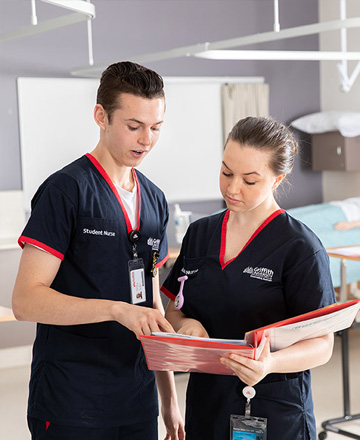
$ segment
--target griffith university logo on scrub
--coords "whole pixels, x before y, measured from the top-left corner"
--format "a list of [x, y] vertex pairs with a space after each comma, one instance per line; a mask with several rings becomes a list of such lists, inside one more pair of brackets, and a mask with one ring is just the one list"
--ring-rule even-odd
[[158, 251], [160, 246], [160, 239], [149, 237], [147, 241], [147, 244], [152, 247], [153, 252], [154, 251]]
[[243, 273], [247, 273], [251, 275], [249, 277], [259, 279], [265, 281], [271, 282], [272, 281], [274, 272], [270, 269], [262, 267], [255, 267], [255, 268], [248, 266], [248, 267], [244, 269]]

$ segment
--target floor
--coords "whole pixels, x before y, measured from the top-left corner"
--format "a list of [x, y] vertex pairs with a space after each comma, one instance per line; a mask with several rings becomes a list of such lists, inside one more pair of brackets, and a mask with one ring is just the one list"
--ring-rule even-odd
[[[25, 417], [29, 371], [29, 367], [19, 367], [11, 369], [0, 369], [0, 440], [31, 440], [27, 430]], [[331, 360], [324, 366], [318, 367], [312, 371], [314, 400], [316, 417], [318, 423], [319, 433], [321, 430], [321, 422], [328, 419], [341, 417], [344, 413], [343, 406], [341, 368], [341, 339], [336, 336], [334, 352]], [[350, 362], [351, 360], [350, 373], [351, 399], [350, 404], [351, 414], [360, 414], [360, 376], [359, 372], [360, 358], [360, 329], [352, 329], [349, 334]], [[182, 410], [184, 409], [185, 393], [187, 378], [187, 374], [176, 374], [176, 380], [180, 405]], [[340, 428], [360, 435], [360, 420], [349, 422], [338, 425]], [[329, 431], [327, 440], [337, 440], [349, 438]], [[165, 439], [163, 424], [159, 421], [159, 439]]]

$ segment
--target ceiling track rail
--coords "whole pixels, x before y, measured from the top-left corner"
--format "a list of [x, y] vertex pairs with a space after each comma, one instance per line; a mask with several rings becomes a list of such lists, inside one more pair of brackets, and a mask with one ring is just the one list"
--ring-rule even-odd
[[[146, 63], [184, 57], [196, 56], [203, 57], [208, 52], [214, 50], [222, 50], [249, 45], [299, 37], [309, 35], [318, 34], [322, 32], [353, 28], [360, 28], [360, 17], [356, 17], [343, 20], [339, 19], [330, 21], [295, 27], [274, 31], [261, 33], [215, 42], [208, 42], [191, 45], [168, 50], [140, 55], [131, 57], [132, 61], [140, 63]], [[108, 64], [96, 64], [90, 68], [86, 66], [76, 69], [71, 72], [73, 76], [99, 77]], [[337, 60], [345, 59], [346, 55], [337, 51], [338, 58], [332, 58]], [[319, 55], [317, 59], [320, 59], [321, 51], [317, 51]], [[304, 56], [307, 51], [301, 51]], [[291, 52], [296, 54], [296, 50]], [[316, 59], [313, 55], [312, 59]], [[244, 54], [248, 51], [243, 51]]]
[[35, 0], [31, 0], [31, 25], [19, 28], [9, 32], [1, 33], [0, 36], [0, 43], [9, 41], [38, 34], [70, 25], [85, 21], [88, 21], [88, 38], [89, 60], [89, 65], [93, 64], [92, 38], [91, 27], [91, 20], [95, 18], [95, 6], [90, 1], [80, 0], [40, 0], [42, 1], [72, 11], [72, 13], [68, 14], [52, 19], [47, 20], [42, 22], [38, 22], [36, 10]]

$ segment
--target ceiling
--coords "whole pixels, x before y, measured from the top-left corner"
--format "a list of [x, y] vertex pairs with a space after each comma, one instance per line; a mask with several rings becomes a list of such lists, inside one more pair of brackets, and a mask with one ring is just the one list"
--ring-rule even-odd
[[[166, 51], [208, 41], [214, 42], [261, 32], [273, 32], [274, 0], [92, 0], [96, 10], [96, 17], [92, 22], [92, 39], [95, 65], [105, 66], [117, 59], [129, 59], [146, 54]], [[89, 65], [87, 26], [86, 21], [34, 35], [3, 42], [0, 46], [0, 74], [19, 75], [68, 76], [73, 70]], [[31, 0], [0, 0], [0, 34], [31, 25]], [[282, 29], [309, 24], [307, 11], [307, 4], [313, 10], [314, 0], [301, 0], [303, 12], [293, 7], [298, 0], [280, 0], [280, 22]], [[181, 62], [172, 60], [161, 61], [161, 66], [171, 73], [173, 66], [186, 66], [186, 72], [193, 70], [195, 74], [206, 74], [210, 62], [206, 60], [181, 58]], [[70, 13], [61, 8], [36, 0], [38, 23]], [[308, 41], [313, 46], [313, 39], [302, 37], [286, 44], [286, 49], [306, 50]], [[256, 49], [281, 49], [285, 47], [282, 41], [275, 43], [266, 43], [256, 45]], [[211, 68], [217, 71], [221, 74], [222, 68]], [[296, 14], [289, 15], [292, 7]], [[237, 69], [225, 67], [231, 72]], [[181, 68], [175, 70], [181, 75]]]

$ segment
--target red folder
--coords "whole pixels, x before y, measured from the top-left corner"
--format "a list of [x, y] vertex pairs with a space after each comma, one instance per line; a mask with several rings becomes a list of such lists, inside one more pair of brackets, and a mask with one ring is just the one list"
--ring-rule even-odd
[[260, 356], [267, 337], [270, 337], [270, 347], [272, 351], [287, 347], [299, 341], [320, 336], [342, 330], [351, 326], [360, 308], [360, 299], [340, 304], [336, 304], [263, 327], [246, 333], [244, 340], [231, 340], [204, 338], [197, 338], [180, 334], [166, 333], [155, 333], [150, 336], [140, 335], [140, 339], [146, 356], [147, 364], [149, 370], [162, 371], [200, 372], [227, 375], [234, 375], [233, 371], [220, 362], [220, 357], [227, 357], [232, 353], [256, 359]]

